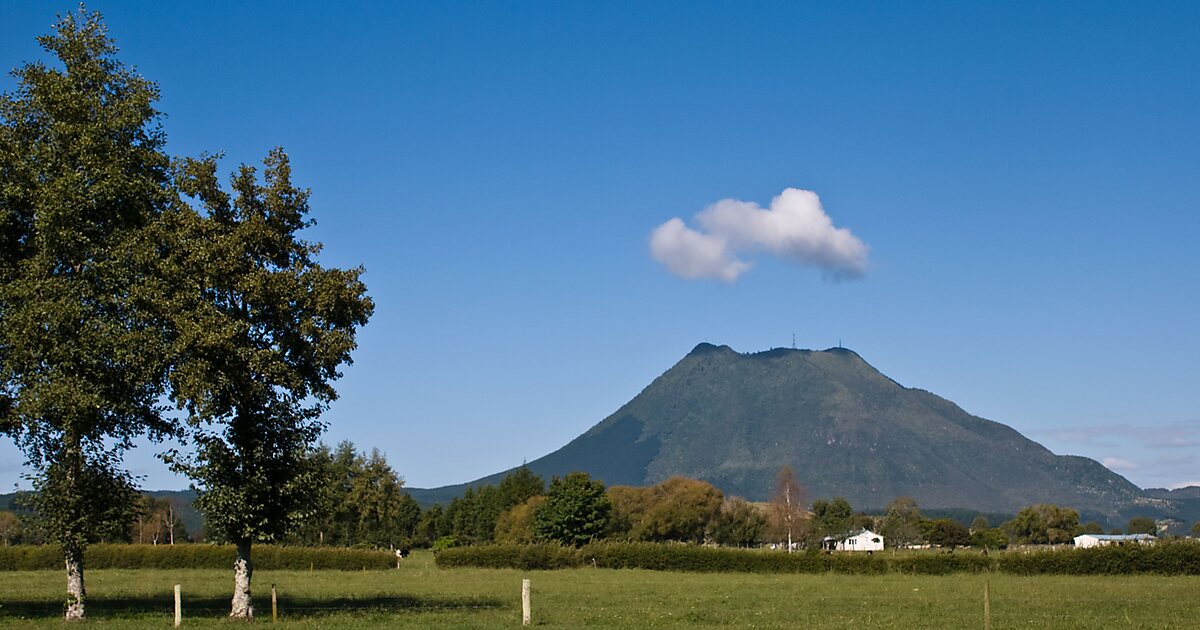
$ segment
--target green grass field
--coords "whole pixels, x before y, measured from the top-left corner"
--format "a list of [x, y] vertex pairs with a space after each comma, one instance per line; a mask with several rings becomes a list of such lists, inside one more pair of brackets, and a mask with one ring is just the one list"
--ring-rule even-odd
[[[469, 569], [437, 570], [429, 553], [415, 553], [399, 570], [359, 572], [259, 571], [254, 580], [259, 623], [270, 621], [270, 584], [278, 584], [282, 625], [296, 627], [396, 628], [409, 627], [491, 628], [520, 626], [520, 579], [532, 579], [534, 625], [547, 628], [605, 627], [886, 628], [982, 628], [984, 580], [990, 578], [993, 628], [1200, 628], [1200, 577], [1083, 577], [991, 575], [903, 576], [693, 574], [627, 570], [575, 569], [549, 572]], [[226, 615], [232, 584], [232, 572], [209, 570], [97, 570], [88, 573], [90, 628], [171, 628], [172, 584], [183, 584], [184, 627], [231, 627]], [[66, 627], [59, 619], [65, 579], [61, 571], [0, 572], [0, 627]]]

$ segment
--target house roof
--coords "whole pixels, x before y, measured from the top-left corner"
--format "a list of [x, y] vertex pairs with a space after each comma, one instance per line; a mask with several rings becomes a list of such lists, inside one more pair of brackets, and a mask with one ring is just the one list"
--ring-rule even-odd
[[852, 531], [842, 535], [839, 537], [827, 536], [822, 540], [841, 540], [856, 537], [865, 534], [882, 538], [882, 536], [865, 528], [863, 528], [858, 530]]
[[1155, 536], [1148, 534], [1126, 534], [1116, 535], [1094, 534], [1084, 534], [1075, 538], [1091, 537], [1103, 541], [1131, 541], [1156, 539]]

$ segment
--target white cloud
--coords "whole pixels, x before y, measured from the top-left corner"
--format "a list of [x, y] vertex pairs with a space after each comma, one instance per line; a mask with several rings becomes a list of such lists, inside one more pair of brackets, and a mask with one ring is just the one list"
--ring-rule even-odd
[[824, 210], [817, 193], [789, 187], [772, 200], [766, 210], [755, 203], [728, 199], [719, 201], [694, 216], [700, 230], [689, 227], [679, 218], [673, 218], [657, 227], [651, 234], [651, 255], [675, 274], [685, 278], [710, 278], [732, 283], [753, 264], [740, 259], [738, 255], [764, 253], [800, 264], [820, 267], [830, 278], [841, 279], [860, 277], [866, 272], [869, 247], [845, 228], [837, 228]]
[[1103, 465], [1113, 471], [1132, 470], [1136, 470], [1141, 467], [1135, 463], [1128, 460], [1114, 457], [1108, 457], [1103, 460]]
[[753, 265], [736, 259], [730, 250], [725, 237], [700, 233], [687, 227], [680, 218], [672, 218], [654, 230], [651, 236], [651, 251], [654, 258], [663, 264], [674, 274], [684, 278], [713, 278], [731, 282]]

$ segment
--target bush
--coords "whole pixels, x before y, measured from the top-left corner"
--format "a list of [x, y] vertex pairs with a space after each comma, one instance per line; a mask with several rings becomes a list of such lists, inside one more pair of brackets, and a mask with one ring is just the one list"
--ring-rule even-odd
[[999, 569], [1005, 572], [1023, 575], [1046, 574], [1079, 575], [1120, 575], [1143, 574], [1178, 575], [1200, 575], [1200, 543], [1192, 541], [1165, 541], [1150, 545], [1118, 545], [1081, 549], [1050, 550], [1025, 553], [1007, 553], [997, 555]]
[[792, 554], [771, 551], [638, 542], [597, 542], [578, 549], [551, 544], [529, 545], [492, 545], [447, 549], [437, 553], [436, 562], [440, 568], [465, 567], [534, 569], [552, 569], [585, 566], [618, 569], [640, 569], [683, 572], [830, 573], [861, 575], [896, 573], [920, 575], [943, 575], [957, 573], [976, 573], [993, 570], [1016, 574], [1113, 575], [1135, 574], [1200, 575], [1200, 543], [1184, 541], [1131, 546], [996, 553], [985, 555], [966, 553], [924, 553], [896, 556], [881, 554], [870, 555], [843, 553], [827, 554], [814, 551]]
[[579, 550], [552, 543], [546, 544], [516, 545], [490, 545], [449, 548], [441, 550], [435, 556], [437, 566], [441, 568], [468, 567], [491, 568], [509, 568], [533, 570], [546, 570], [576, 567], [581, 566], [582, 562]]
[[[150, 568], [168, 569], [191, 568], [232, 568], [235, 555], [235, 547], [228, 545], [188, 544], [180, 545], [147, 545], [97, 544], [89, 547], [85, 554], [85, 567], [92, 569], [127, 569]], [[392, 551], [367, 550], [321, 547], [294, 547], [274, 545], [256, 545], [251, 552], [255, 568], [267, 570], [291, 570], [326, 569], [344, 570], [387, 569], [395, 566], [395, 557]], [[12, 546], [0, 547], [0, 570], [26, 570], [61, 569], [63, 565], [62, 551], [55, 545], [38, 546]]]

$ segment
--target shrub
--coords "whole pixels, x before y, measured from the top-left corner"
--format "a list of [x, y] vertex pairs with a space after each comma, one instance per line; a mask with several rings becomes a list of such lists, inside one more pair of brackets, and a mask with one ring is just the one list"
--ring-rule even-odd
[[466, 567], [493, 568], [511, 568], [533, 570], [544, 570], [577, 567], [582, 563], [579, 550], [554, 543], [524, 545], [488, 545], [450, 548], [441, 550], [436, 556], [437, 566], [441, 568]]
[[[145, 545], [97, 544], [89, 547], [85, 555], [85, 565], [90, 569], [120, 568], [125, 569], [152, 568], [168, 569], [191, 568], [232, 568], [235, 554], [234, 546], [197, 544], [175, 545]], [[394, 552], [323, 547], [293, 547], [273, 545], [257, 545], [252, 549], [255, 568], [269, 570], [335, 569], [342, 570], [385, 569], [396, 566]], [[38, 546], [14, 546], [0, 547], [0, 570], [25, 570], [60, 569], [63, 561], [62, 551], [55, 545]]]

